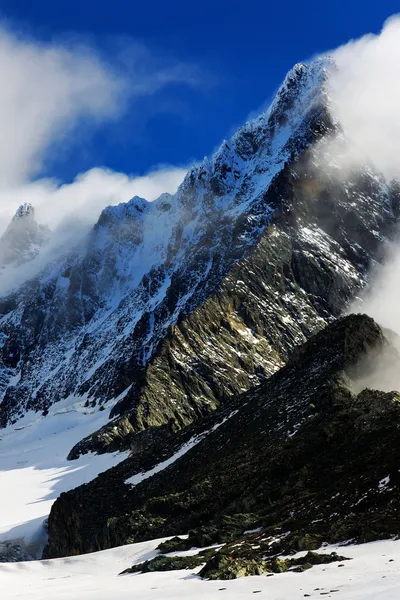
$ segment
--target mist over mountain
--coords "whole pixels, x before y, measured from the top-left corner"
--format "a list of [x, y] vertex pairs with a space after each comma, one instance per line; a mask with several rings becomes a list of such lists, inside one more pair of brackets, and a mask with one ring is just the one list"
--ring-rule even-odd
[[19, 266], [34, 259], [45, 245], [49, 242], [51, 235], [50, 229], [44, 225], [40, 225], [36, 222], [34, 208], [31, 204], [25, 203], [18, 208], [11, 222], [3, 234], [0, 238], [0, 265], [4, 267], [10, 265], [15, 266]]

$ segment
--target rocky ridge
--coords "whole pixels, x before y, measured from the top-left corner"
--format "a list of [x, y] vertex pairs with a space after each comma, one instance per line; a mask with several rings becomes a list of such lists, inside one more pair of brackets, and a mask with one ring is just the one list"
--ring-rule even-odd
[[331, 324], [295, 350], [287, 365], [257, 388], [236, 397], [228, 407], [221, 408], [203, 422], [179, 434], [157, 449], [136, 454], [90, 483], [60, 496], [53, 507], [49, 520], [49, 543], [44, 555], [53, 557], [89, 552], [122, 544], [158, 537], [188, 533], [188, 540], [178, 538], [160, 548], [163, 552], [221, 544], [223, 548], [206, 559], [209, 566], [204, 572], [216, 571], [222, 577], [229, 560], [255, 567], [261, 562], [302, 550], [317, 550], [322, 544], [351, 540], [363, 542], [400, 535], [399, 507], [400, 497], [398, 482], [400, 402], [400, 393], [366, 389], [357, 394], [350, 391], [362, 371], [370, 372], [383, 351], [396, 371], [400, 366], [400, 354], [373, 320], [363, 315], [350, 315]]

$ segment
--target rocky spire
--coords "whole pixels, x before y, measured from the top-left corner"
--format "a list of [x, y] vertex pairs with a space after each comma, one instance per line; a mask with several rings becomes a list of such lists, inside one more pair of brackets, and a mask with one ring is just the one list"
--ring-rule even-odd
[[38, 224], [35, 219], [35, 211], [33, 206], [29, 203], [25, 203], [18, 208], [9, 225], [3, 234], [0, 238], [0, 266], [3, 267], [11, 265], [16, 266], [20, 265], [33, 259], [38, 253], [41, 247], [49, 241], [50, 235], [50, 231], [47, 226]]
[[24, 203], [23, 205], [20, 205], [12, 219], [12, 221], [18, 220], [19, 219], [28, 217], [29, 218], [34, 219], [34, 214], [35, 210], [32, 204], [28, 203]]

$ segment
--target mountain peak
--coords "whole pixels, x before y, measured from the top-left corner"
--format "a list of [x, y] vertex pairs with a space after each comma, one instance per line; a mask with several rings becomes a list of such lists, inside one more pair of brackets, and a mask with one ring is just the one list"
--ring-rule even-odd
[[[211, 188], [212, 194], [204, 194], [207, 200], [225, 197], [231, 201], [236, 198], [244, 199], [249, 192], [246, 178], [254, 178], [254, 169], [261, 177], [264, 185], [267, 177], [272, 178], [292, 156], [298, 154], [312, 142], [313, 124], [323, 116], [329, 116], [329, 91], [328, 86], [329, 74], [335, 69], [335, 63], [331, 56], [317, 57], [308, 63], [297, 63], [287, 74], [269, 107], [258, 115], [251, 118], [229, 139], [225, 139], [211, 157], [206, 157], [203, 162], [190, 169], [179, 189], [178, 195], [183, 203], [192, 204], [194, 195], [199, 196], [206, 187]], [[244, 182], [243, 189], [238, 188]]]
[[[23, 414], [27, 406], [40, 410], [73, 395], [115, 402], [112, 415], [128, 412], [135, 434], [153, 422], [162, 423], [161, 414], [177, 415], [179, 423], [191, 421], [194, 404], [199, 414], [229, 397], [233, 390], [249, 388], [275, 370], [287, 357], [291, 340], [301, 340], [337, 312], [363, 284], [369, 264], [375, 259], [379, 244], [393, 223], [389, 192], [369, 174], [339, 189], [329, 179], [321, 181], [315, 174], [313, 146], [336, 131], [329, 114], [329, 71], [333, 62], [326, 58], [295, 65], [286, 77], [270, 109], [243, 126], [208, 159], [190, 169], [176, 193], [148, 202], [136, 196], [126, 203], [105, 208], [83, 244], [38, 276], [25, 304], [26, 312], [10, 313], [2, 329], [19, 344], [24, 367], [22, 382], [13, 387], [11, 377], [0, 382], [0, 392], [4, 390], [0, 426]], [[10, 248], [0, 238], [0, 264], [20, 264], [39, 249], [33, 230], [35, 219], [13, 221], [14, 232], [20, 224], [21, 235], [9, 235]], [[220, 290], [225, 296], [220, 325], [212, 327], [214, 309], [209, 307]], [[65, 361], [62, 337], [68, 346], [72, 329], [85, 341], [73, 347], [70, 361]], [[184, 335], [194, 339], [182, 344], [180, 327], [196, 310], [201, 316], [188, 324]], [[237, 351], [237, 356], [252, 356], [249, 367], [230, 355], [230, 343]], [[111, 435], [100, 439], [126, 440], [131, 433], [115, 434], [114, 423]], [[185, 374], [175, 378], [176, 355], [185, 366]], [[26, 330], [23, 340], [15, 324], [22, 313]], [[158, 358], [165, 376], [147, 393], [158, 373]], [[56, 375], [49, 379], [46, 374], [62, 363]], [[208, 329], [206, 337], [194, 329], [201, 320], [200, 331]], [[225, 373], [223, 387], [218, 380], [220, 371]], [[30, 345], [40, 335], [41, 347]], [[279, 323], [272, 327], [270, 314]], [[209, 341], [218, 351], [209, 352]], [[18, 213], [31, 212], [24, 205]], [[11, 254], [3, 261], [3, 249]], [[236, 379], [237, 368], [243, 377]], [[183, 401], [175, 406], [175, 397]]]
[[14, 221], [22, 218], [29, 217], [34, 218], [35, 209], [34, 208], [32, 204], [27, 202], [21, 205], [20, 205], [12, 219], [12, 221]]
[[283, 116], [287, 117], [290, 112], [294, 111], [299, 114], [304, 114], [313, 107], [317, 105], [325, 106], [328, 96], [327, 86], [329, 75], [335, 67], [335, 63], [333, 58], [329, 56], [319, 57], [308, 63], [297, 63], [289, 70], [272, 103], [266, 112], [260, 116], [261, 119], [272, 120], [280, 124]]
[[25, 203], [20, 205], [6, 230], [0, 238], [0, 265], [3, 267], [9, 265], [18, 266], [33, 259], [39, 252], [41, 247], [49, 241], [50, 235], [50, 231], [47, 226], [38, 224], [35, 219], [35, 211], [33, 205], [29, 203]]

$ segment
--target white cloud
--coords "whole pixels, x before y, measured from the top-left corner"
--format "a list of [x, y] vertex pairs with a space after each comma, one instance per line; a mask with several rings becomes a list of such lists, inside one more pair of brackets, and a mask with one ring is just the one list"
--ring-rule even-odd
[[182, 178], [183, 169], [168, 168], [157, 170], [143, 177], [135, 177], [113, 172], [104, 168], [93, 169], [76, 177], [72, 184], [63, 185], [49, 179], [35, 180], [35, 174], [45, 165], [46, 161], [59, 146], [77, 137], [82, 128], [95, 127], [102, 122], [120, 118], [128, 108], [135, 110], [135, 100], [148, 97], [169, 83], [178, 81], [193, 85], [197, 83], [198, 74], [195, 68], [160, 57], [127, 39], [120, 41], [113, 54], [106, 59], [92, 47], [78, 43], [40, 43], [11, 31], [0, 25], [0, 217], [9, 217], [22, 202], [30, 202], [40, 209], [41, 217], [52, 225], [60, 221], [63, 215], [78, 210], [93, 221], [105, 205], [128, 200], [134, 192], [150, 200], [163, 191], [173, 190]]
[[71, 131], [81, 118], [98, 121], [117, 117], [122, 110], [129, 91], [129, 83], [122, 75], [115, 72], [88, 48], [71, 49], [49, 45], [38, 44], [13, 36], [10, 32], [0, 28], [0, 132], [0, 184], [3, 188], [10, 184], [26, 180], [41, 168], [50, 146]]
[[[361, 312], [369, 315], [385, 329], [385, 333], [400, 355], [400, 314], [399, 306], [400, 288], [400, 244], [398, 239], [388, 247], [386, 259], [383, 265], [377, 265], [372, 274], [370, 283], [360, 298], [358, 298], [352, 303], [347, 312], [357, 313]], [[372, 354], [359, 366], [355, 389], [357, 393], [366, 387], [380, 389], [385, 391], [400, 390], [400, 374], [398, 368], [398, 357], [390, 351], [383, 348], [379, 355]], [[390, 332], [394, 332], [398, 336], [393, 336]]]
[[0, 216], [0, 231], [4, 230], [10, 221], [10, 217], [20, 205], [26, 202], [33, 204], [36, 209], [35, 213], [38, 223], [49, 225], [53, 233], [49, 244], [43, 247], [35, 259], [16, 268], [8, 268], [0, 273], [0, 295], [4, 295], [20, 285], [28, 279], [34, 277], [52, 261], [63, 255], [79, 243], [97, 220], [102, 209], [107, 206], [125, 202], [137, 194], [151, 201], [164, 192], [174, 193], [186, 174], [187, 169], [170, 167], [164, 167], [142, 176], [130, 176], [101, 168], [93, 169], [78, 176], [72, 183], [59, 185], [54, 180], [44, 179], [0, 192], [0, 205], [5, 204], [7, 208]]
[[400, 174], [400, 16], [396, 15], [387, 20], [379, 35], [368, 34], [343, 46], [332, 52], [338, 67], [330, 79], [334, 114], [342, 126], [347, 139], [353, 143], [353, 152], [341, 156], [343, 166], [356, 166], [361, 158], [368, 157], [375, 167], [387, 176], [391, 177]]
[[[339, 48], [332, 53], [337, 66], [330, 78], [333, 114], [343, 128], [344, 137], [350, 144], [343, 143], [343, 138], [329, 148], [334, 157], [339, 174], [348, 168], [355, 168], [367, 159], [390, 180], [400, 176], [400, 14], [389, 18], [378, 35], [368, 34]], [[398, 309], [398, 299], [400, 295], [400, 243], [398, 239], [389, 248], [383, 266], [378, 265], [371, 277], [371, 281], [362, 302], [357, 301], [350, 309], [354, 311], [364, 310], [384, 326], [390, 327], [400, 334], [400, 313]]]
[[143, 47], [126, 42], [123, 51], [121, 47], [107, 62], [94, 48], [80, 44], [42, 44], [17, 35], [0, 26], [0, 188], [29, 179], [37, 173], [56, 145], [72, 135], [77, 126], [86, 128], [91, 124], [95, 126], [101, 122], [120, 117], [135, 99], [153, 94], [168, 83], [179, 81], [192, 85], [196, 83], [196, 70], [166, 59], [160, 60]]
[[[63, 241], [69, 248], [96, 222], [101, 211], [105, 206], [127, 201], [134, 195], [140, 195], [151, 201], [164, 192], [174, 192], [185, 175], [186, 169], [173, 167], [154, 169], [145, 176], [128, 175], [99, 167], [77, 175], [73, 182], [67, 184], [51, 179], [37, 179], [38, 174], [54, 153], [71, 149], [68, 145], [78, 140], [103, 123], [121, 118], [127, 110], [139, 112], [137, 101], [148, 97], [174, 81], [197, 86], [199, 75], [196, 68], [169, 59], [127, 39], [117, 41], [106, 57], [93, 47], [76, 42], [40, 43], [8, 29], [0, 25], [0, 234], [5, 229], [18, 206], [26, 202], [35, 205], [38, 222], [49, 225], [55, 234], [50, 248]], [[9, 275], [6, 288], [32, 275], [32, 269], [21, 269], [18, 278], [12, 269]], [[50, 253], [46, 250], [35, 261], [36, 269], [45, 265]], [[6, 283], [4, 273], [2, 279], [2, 291]]]
[[[367, 162], [386, 177], [387, 182], [400, 177], [400, 15], [396, 15], [387, 20], [379, 34], [368, 34], [329, 53], [334, 57], [337, 67], [329, 78], [333, 115], [341, 125], [344, 135], [336, 138], [332, 143], [318, 146], [316, 154], [320, 161], [324, 161], [323, 151], [327, 151], [327, 164], [323, 164], [324, 171], [331, 165], [331, 173], [341, 176]], [[357, 298], [348, 309], [348, 312], [366, 312], [380, 324], [400, 335], [400, 242], [399, 237], [388, 245], [385, 259], [382, 264], [377, 264], [370, 275], [370, 281], [361, 298]], [[360, 370], [356, 391], [368, 386], [386, 390], [400, 389], [400, 377], [397, 360], [393, 361], [386, 351], [380, 356], [371, 355]], [[393, 340], [400, 352], [400, 338]]]
[[388, 247], [387, 258], [385, 265], [383, 268], [378, 265], [372, 275], [372, 285], [367, 289], [362, 302], [356, 300], [351, 308], [356, 311], [365, 311], [383, 326], [391, 329], [400, 334], [400, 312], [399, 308], [400, 286], [400, 260], [399, 243], [398, 240]]
[[128, 175], [101, 168], [94, 168], [77, 176], [73, 183], [61, 184], [51, 179], [43, 179], [0, 190], [0, 206], [4, 207], [0, 215], [0, 230], [3, 230], [18, 207], [25, 202], [30, 203], [35, 207], [38, 222], [49, 225], [52, 230], [57, 230], [66, 219], [80, 223], [84, 228], [94, 224], [97, 220], [102, 209], [107, 206], [125, 202], [136, 195], [143, 197], [150, 202], [164, 192], [174, 193], [186, 174], [188, 169], [170, 166], [154, 170], [143, 176]]

